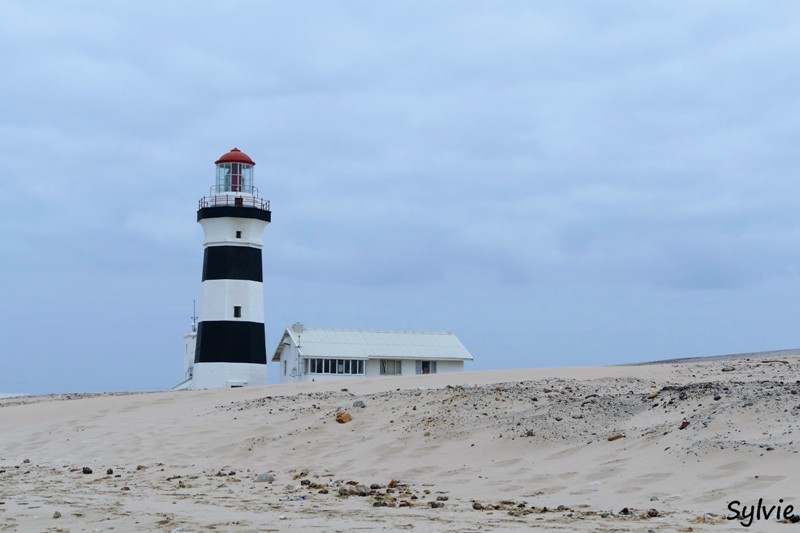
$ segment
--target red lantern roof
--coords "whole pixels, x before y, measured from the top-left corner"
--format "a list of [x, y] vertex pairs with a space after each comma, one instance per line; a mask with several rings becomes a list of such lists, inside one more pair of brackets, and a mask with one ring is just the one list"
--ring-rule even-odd
[[255, 163], [248, 155], [241, 151], [237, 148], [233, 148], [232, 150], [225, 154], [220, 157], [214, 164], [227, 163], [244, 163], [252, 165], [255, 165]]

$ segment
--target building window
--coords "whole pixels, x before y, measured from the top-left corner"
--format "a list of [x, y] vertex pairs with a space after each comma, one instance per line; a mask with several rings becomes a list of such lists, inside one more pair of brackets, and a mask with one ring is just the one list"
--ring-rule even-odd
[[401, 368], [401, 360], [380, 360], [380, 375], [399, 375], [402, 373]]
[[364, 375], [365, 360], [335, 359], [309, 358], [305, 360], [306, 369], [308, 374], [354, 375]]
[[289, 361], [283, 361], [283, 374], [285, 375], [287, 374], [288, 362]]
[[235, 234], [235, 235], [237, 239], [241, 239], [242, 237], [242, 232], [241, 230], [237, 230]]
[[234, 306], [234, 318], [241, 318], [242, 315], [241, 310], [242, 309], [241, 306]]
[[436, 361], [416, 361], [416, 374], [431, 374], [436, 373]]

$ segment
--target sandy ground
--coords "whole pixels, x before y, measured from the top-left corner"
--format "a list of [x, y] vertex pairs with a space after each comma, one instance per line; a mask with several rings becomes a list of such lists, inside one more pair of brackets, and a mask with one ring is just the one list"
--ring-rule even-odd
[[[739, 520], [728, 520], [730, 503], [743, 512], [752, 505], [781, 506], [782, 519], [792, 504], [800, 515], [800, 357], [795, 355], [779, 358], [741, 358], [635, 366], [505, 371], [269, 386], [264, 388], [121, 395], [68, 395], [1, 399], [0, 409], [0, 531], [394, 531], [398, 530], [479, 532], [539, 529], [546, 531], [800, 531], [800, 523], [760, 516], [746, 529]], [[338, 424], [336, 415], [346, 410], [353, 420]]]

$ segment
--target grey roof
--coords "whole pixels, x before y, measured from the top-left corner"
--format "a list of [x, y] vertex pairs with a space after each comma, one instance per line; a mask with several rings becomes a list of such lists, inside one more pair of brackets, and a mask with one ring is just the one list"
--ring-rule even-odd
[[299, 332], [290, 327], [286, 329], [273, 357], [273, 361], [279, 361], [283, 343], [289, 341], [300, 348], [300, 353], [304, 357], [364, 359], [373, 358], [398, 359], [464, 360], [473, 360], [472, 356], [456, 336], [449, 332], [419, 332], [345, 329], [304, 328]]

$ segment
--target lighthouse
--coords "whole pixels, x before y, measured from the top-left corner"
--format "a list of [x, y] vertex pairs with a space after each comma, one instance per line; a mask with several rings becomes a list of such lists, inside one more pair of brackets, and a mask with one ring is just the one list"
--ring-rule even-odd
[[[185, 357], [185, 382], [175, 388], [197, 389], [237, 387], [267, 384], [267, 364], [265, 342], [262, 257], [264, 227], [272, 221], [269, 203], [261, 198], [253, 180], [255, 162], [241, 150], [234, 148], [216, 161], [216, 179], [209, 195], [200, 199], [197, 214], [197, 221], [201, 224], [204, 234], [204, 253], [198, 317], [193, 318], [193, 329], [197, 332], [193, 359]], [[185, 354], [191, 353], [190, 338], [196, 335], [188, 334]]]

